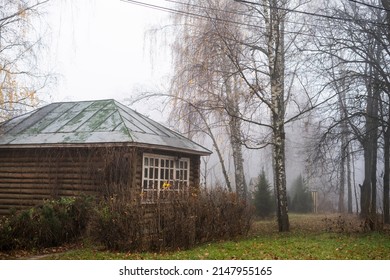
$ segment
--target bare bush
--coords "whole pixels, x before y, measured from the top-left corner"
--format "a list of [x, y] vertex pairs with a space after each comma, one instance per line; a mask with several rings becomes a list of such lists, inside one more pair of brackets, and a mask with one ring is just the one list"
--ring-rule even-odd
[[143, 204], [135, 204], [113, 197], [108, 201], [102, 204], [97, 208], [95, 217], [91, 229], [95, 240], [103, 244], [109, 249], [124, 251], [160, 251], [178, 249], [186, 249], [201, 243], [214, 240], [228, 239], [247, 234], [252, 220], [252, 211], [244, 202], [239, 200], [235, 194], [219, 189], [210, 191], [206, 190], [194, 189], [185, 196], [173, 198], [169, 203]]

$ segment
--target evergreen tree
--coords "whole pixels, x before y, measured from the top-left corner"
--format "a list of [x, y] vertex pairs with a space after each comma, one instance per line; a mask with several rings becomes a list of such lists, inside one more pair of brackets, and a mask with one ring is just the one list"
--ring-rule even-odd
[[268, 217], [269, 216], [274, 212], [275, 208], [275, 199], [272, 193], [270, 184], [269, 183], [266, 177], [264, 169], [263, 169], [259, 175], [258, 177], [258, 181], [255, 187], [254, 199], [254, 203], [256, 210], [256, 215], [262, 218]]
[[299, 175], [293, 183], [292, 188], [293, 198], [292, 196], [290, 207], [290, 211], [292, 212], [305, 213], [311, 212], [313, 206], [311, 194], [306, 184], [302, 175]]

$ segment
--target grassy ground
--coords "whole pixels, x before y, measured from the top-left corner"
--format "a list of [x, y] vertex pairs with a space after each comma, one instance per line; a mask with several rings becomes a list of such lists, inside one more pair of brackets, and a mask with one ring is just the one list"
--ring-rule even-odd
[[232, 259], [285, 259], [289, 260], [310, 259], [330, 260], [349, 259], [390, 259], [390, 233], [388, 229], [378, 232], [366, 232], [358, 219], [354, 216], [322, 215], [296, 215], [290, 214], [291, 231], [287, 233], [278, 233], [275, 220], [261, 221], [255, 221], [251, 230], [249, 236], [236, 240], [204, 244], [190, 250], [159, 253], [128, 253], [112, 252], [87, 244], [82, 244], [75, 248], [58, 253], [44, 255], [38, 257], [45, 259], [86, 259], [90, 260], [103, 259], [189, 259], [193, 260]]

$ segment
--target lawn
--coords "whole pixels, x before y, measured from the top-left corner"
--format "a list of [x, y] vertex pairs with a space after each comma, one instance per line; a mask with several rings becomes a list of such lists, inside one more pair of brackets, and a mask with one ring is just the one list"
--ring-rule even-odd
[[222, 260], [238, 259], [242, 260], [257, 259], [275, 260], [273, 259], [298, 260], [317, 259], [321, 260], [362, 259], [390, 259], [390, 233], [388, 229], [377, 232], [365, 232], [360, 221], [354, 216], [322, 215], [298, 215], [290, 214], [291, 231], [287, 233], [278, 233], [275, 220], [261, 221], [255, 221], [248, 236], [235, 240], [214, 242], [201, 245], [189, 250], [178, 250], [170, 252], [152, 253], [141, 253], [111, 252], [85, 242], [73, 248], [59, 252], [38, 256], [44, 259], [70, 259], [74, 260], [79, 259], [95, 260], [100, 259], [137, 259], [154, 260], [165, 259], [172, 260], [179, 259], [202, 260]]

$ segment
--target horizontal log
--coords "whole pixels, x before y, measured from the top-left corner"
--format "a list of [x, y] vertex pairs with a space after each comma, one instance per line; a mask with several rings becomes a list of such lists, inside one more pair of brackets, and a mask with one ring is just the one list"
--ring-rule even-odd
[[14, 198], [23, 197], [33, 197], [37, 196], [38, 197], [47, 196], [51, 197], [66, 196], [79, 196], [83, 194], [92, 195], [96, 195], [104, 191], [101, 190], [103, 189], [95, 188], [81, 188], [77, 189], [67, 189], [35, 190], [30, 190], [16, 191], [8, 190], [6, 191], [0, 190], [0, 200], [1, 198], [10, 197], [16, 197]]
[[[26, 169], [29, 168], [52, 169], [61, 168], [73, 168], [92, 169], [103, 168], [107, 165], [103, 163], [102, 163], [100, 158], [99, 161], [91, 162], [85, 162], [81, 163], [75, 162], [65, 163], [59, 162], [61, 163], [50, 163], [39, 161], [41, 162], [17, 162], [13, 163], [9, 162], [1, 162], [0, 165], [0, 170], [6, 170], [14, 168], [17, 170], [20, 168]], [[4, 160], [2, 159], [0, 158], [0, 160]]]
[[39, 184], [23, 183], [17, 182], [19, 183], [5, 183], [0, 181], [0, 191], [3, 189], [16, 189], [20, 188], [37, 189], [46, 189], [50, 187], [46, 184]]
[[1, 193], [0, 198], [0, 202], [9, 199], [13, 199], [26, 201], [33, 200], [39, 200], [48, 199], [52, 197], [53, 196], [49, 193], [43, 194], [35, 194], [37, 193], [31, 194], [9, 194]]
[[53, 182], [57, 180], [61, 180], [65, 182], [68, 181], [80, 182], [81, 181], [91, 182], [95, 181], [93, 177], [103, 177], [96, 174], [80, 173], [71, 172], [69, 173], [59, 173], [55, 174], [39, 173], [0, 173], [0, 182], [18, 182], [22, 180], [27, 181], [25, 182], [31, 181], [35, 182], [40, 181], [48, 181]]
[[11, 183], [13, 184], [5, 183], [1, 183], [0, 181], [0, 192], [7, 190], [29, 189], [33, 190], [50, 189], [54, 189], [58, 188], [65, 189], [73, 190], [84, 189], [91, 190], [97, 188], [99, 185], [91, 183], [92, 184], [63, 184], [59, 185], [51, 184], [42, 184], [20, 183]]
[[19, 190], [24, 189], [28, 190], [29, 189], [38, 191], [48, 189], [48, 190], [59, 189], [63, 189], [74, 190], [85, 189], [90, 190], [104, 185], [91, 182], [89, 183], [60, 183], [56, 184], [54, 183], [50, 184], [42, 183], [43, 182], [35, 183], [28, 182], [8, 183], [4, 183], [0, 182], [0, 192], [7, 190]]
[[54, 192], [50, 189], [42, 189], [44, 188], [39, 189], [35, 189], [31, 188], [32, 189], [18, 188], [1, 188], [0, 191], [0, 197], [4, 197], [8, 195], [12, 195], [16, 196], [20, 194], [30, 195], [35, 194], [42, 195], [47, 194], [49, 195], [53, 193]]
[[38, 200], [51, 199], [57, 197], [75, 197], [83, 195], [96, 195], [97, 192], [95, 191], [82, 190], [74, 191], [64, 190], [60, 190], [54, 194], [49, 192], [45, 193], [20, 193], [16, 194], [10, 193], [0, 193], [0, 200], [5, 199], [3, 200], [10, 199], [24, 200], [26, 201], [33, 199], [31, 200]]
[[92, 190], [61, 190], [57, 192], [44, 192], [36, 193], [32, 192], [10, 193], [6, 193], [0, 192], [0, 198], [10, 198], [21, 199], [25, 198], [27, 199], [32, 197], [33, 198], [39, 198], [39, 199], [43, 197], [60, 197], [64, 196], [71, 197], [79, 196], [84, 194], [87, 195], [96, 195], [98, 191]]
[[[29, 206], [38, 205], [38, 204], [43, 202], [45, 198], [32, 198], [28, 199], [29, 200], [11, 198], [7, 199], [0, 198], [0, 205], [7, 205], [9, 206], [13, 205], [22, 206]], [[45, 199], [50, 199], [50, 197], [48, 197]]]
[[62, 162], [56, 163], [52, 163], [43, 161], [31, 162], [32, 161], [26, 162], [7, 162], [0, 158], [1, 159], [0, 166], [0, 170], [11, 168], [44, 168], [48, 169], [63, 168], [78, 168], [89, 169], [104, 168], [105, 164], [100, 160], [102, 159], [97, 159], [96, 161], [90, 162], [72, 162], [66, 163]]
[[100, 155], [94, 154], [96, 155], [70, 156], [68, 155], [64, 156], [48, 155], [20, 154], [17, 153], [13, 154], [1, 154], [0, 152], [0, 158], [5, 159], [8, 161], [12, 162], [33, 161], [38, 161], [44, 159], [48, 162], [53, 162], [60, 161], [64, 162], [87, 161], [92, 161], [96, 159], [108, 158], [110, 158], [104, 155]]

